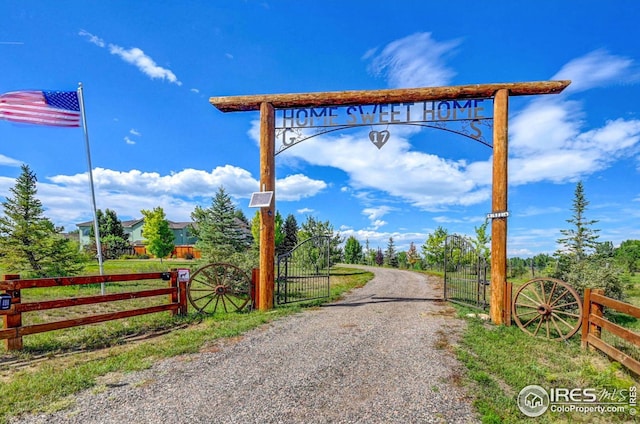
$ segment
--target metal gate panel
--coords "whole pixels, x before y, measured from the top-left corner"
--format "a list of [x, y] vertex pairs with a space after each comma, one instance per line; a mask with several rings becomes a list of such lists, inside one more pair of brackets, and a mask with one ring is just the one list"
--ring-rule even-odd
[[276, 286], [274, 303], [278, 305], [297, 302], [326, 298], [330, 296], [329, 274], [330, 258], [330, 236], [317, 236], [308, 239], [299, 244], [290, 251], [278, 256]]
[[444, 267], [444, 294], [445, 300], [483, 309], [488, 307], [490, 297], [487, 292], [489, 285], [487, 278], [487, 261], [476, 250], [469, 240], [459, 235], [451, 235], [446, 238], [445, 244]]

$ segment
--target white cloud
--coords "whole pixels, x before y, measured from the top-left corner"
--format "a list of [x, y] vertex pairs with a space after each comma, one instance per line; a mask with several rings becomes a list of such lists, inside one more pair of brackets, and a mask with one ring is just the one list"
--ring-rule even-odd
[[441, 86], [449, 83], [455, 75], [455, 71], [446, 65], [446, 59], [454, 53], [457, 47], [461, 44], [461, 40], [455, 40], [440, 42], [433, 39], [431, 33], [417, 33], [389, 43], [377, 56], [374, 51], [370, 50], [365, 54], [365, 59], [373, 58], [369, 70], [376, 75], [385, 77], [392, 88]]
[[23, 162], [6, 156], [1, 154], [0, 155], [0, 165], [6, 166], [19, 167], [23, 164]]
[[384, 226], [388, 223], [386, 221], [382, 220], [375, 220], [373, 221], [371, 226], [373, 230], [376, 230], [383, 226]]
[[[170, 220], [188, 220], [191, 212], [199, 203], [207, 204], [222, 185], [233, 199], [248, 199], [252, 193], [258, 189], [260, 183], [247, 170], [230, 165], [216, 167], [210, 172], [193, 169], [186, 169], [166, 175], [138, 170], [122, 171], [100, 168], [94, 168], [93, 173], [98, 208], [111, 208], [119, 214], [132, 218], [139, 217], [139, 209], [151, 209], [157, 206], [163, 207]], [[66, 227], [90, 218], [90, 207], [88, 172], [72, 175], [58, 175], [47, 178], [48, 183], [38, 183], [39, 197], [47, 210], [47, 216]], [[276, 181], [278, 201], [293, 201], [316, 195], [327, 186], [325, 182], [312, 179], [301, 174], [295, 174]], [[8, 193], [8, 188], [15, 184], [15, 179], [0, 178], [0, 194]]]
[[614, 55], [603, 49], [599, 49], [576, 59], [572, 60], [561, 68], [562, 69], [551, 78], [554, 80], [572, 80], [571, 84], [565, 91], [569, 93], [582, 91], [615, 83], [632, 82], [637, 81], [640, 75], [634, 67], [633, 59]]
[[299, 214], [310, 214], [314, 212], [314, 209], [308, 208], [302, 208], [295, 211]]
[[131, 145], [135, 145], [136, 143], [136, 142], [132, 140], [127, 136], [125, 136], [124, 139], [125, 143]]
[[129, 133], [136, 136], [141, 136], [141, 133], [135, 129], [131, 128], [133, 129], [130, 129]]
[[183, 84], [177, 79], [175, 74], [170, 70], [157, 65], [153, 59], [147, 55], [140, 48], [134, 47], [127, 50], [117, 45], [109, 44], [109, 49], [110, 53], [119, 56], [125, 61], [137, 67], [142, 72], [152, 79], [161, 79], [166, 80], [179, 86]]
[[318, 180], [313, 180], [306, 176], [301, 174], [295, 174], [276, 181], [276, 185], [277, 199], [283, 201], [296, 201], [305, 198], [314, 196], [327, 187], [327, 185], [324, 181]]
[[381, 206], [377, 207], [371, 207], [363, 209], [362, 213], [367, 216], [369, 220], [374, 221], [382, 217], [390, 212], [394, 210], [394, 208], [387, 206]]
[[[350, 185], [357, 190], [380, 190], [422, 209], [429, 210], [438, 210], [444, 205], [465, 205], [477, 203], [489, 198], [490, 192], [486, 187], [479, 187], [466, 173], [466, 165], [462, 162], [447, 160], [432, 154], [413, 151], [408, 139], [404, 135], [399, 126], [392, 129], [392, 136], [383, 149], [377, 150], [371, 143], [366, 132], [340, 135], [336, 137], [320, 136], [305, 141], [283, 153], [279, 158], [306, 162], [312, 165], [334, 167], [342, 170], [348, 174]], [[489, 173], [483, 180], [491, 177]], [[251, 136], [256, 133], [252, 129]]]
[[166, 80], [179, 86], [182, 84], [174, 73], [170, 70], [157, 65], [155, 61], [142, 50], [136, 47], [126, 49], [115, 44], [107, 43], [102, 39], [82, 29], [78, 34], [88, 39], [88, 41], [97, 46], [103, 48], [108, 47], [111, 54], [119, 56], [122, 60], [135, 66], [146, 75], [153, 79], [159, 79]]
[[191, 88], [190, 91], [194, 93], [199, 94], [200, 92], [200, 90], [196, 88]]
[[79, 35], [87, 38], [89, 42], [98, 46], [99, 47], [104, 48], [106, 45], [104, 41], [100, 38], [84, 30], [80, 30], [78, 34]]

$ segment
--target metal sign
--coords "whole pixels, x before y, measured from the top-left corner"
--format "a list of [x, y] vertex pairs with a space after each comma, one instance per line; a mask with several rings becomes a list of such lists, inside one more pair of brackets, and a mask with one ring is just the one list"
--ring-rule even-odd
[[509, 212], [507, 211], [502, 211], [504, 212], [500, 212], [490, 213], [486, 215], [487, 219], [503, 218], [507, 218], [509, 216]]
[[185, 269], [182, 268], [178, 269], [178, 282], [188, 282], [190, 278], [190, 271], [189, 269]]
[[[387, 128], [391, 125], [414, 125], [442, 129], [466, 136], [490, 147], [483, 134], [483, 130], [492, 128], [492, 99], [461, 99], [459, 100], [446, 100], [366, 105], [336, 106], [280, 109], [276, 110], [276, 137], [280, 142], [276, 154], [300, 142], [321, 134], [354, 127], [373, 127], [368, 136], [372, 143], [379, 149], [386, 144], [392, 134]], [[382, 131], [374, 130], [373, 126], [386, 126]]]

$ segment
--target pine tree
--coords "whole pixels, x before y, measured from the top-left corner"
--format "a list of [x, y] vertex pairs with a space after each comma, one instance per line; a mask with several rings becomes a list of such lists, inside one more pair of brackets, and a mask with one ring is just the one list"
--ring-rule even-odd
[[174, 242], [174, 235], [170, 228], [164, 212], [161, 207], [157, 207], [152, 210], [141, 210], [144, 220], [142, 232], [146, 245], [146, 249], [152, 254], [161, 260], [174, 250], [175, 245]]
[[559, 260], [557, 270], [553, 276], [565, 281], [581, 293], [585, 287], [598, 288], [603, 288], [606, 296], [622, 300], [624, 296], [623, 282], [621, 278], [621, 270], [615, 266], [611, 266], [610, 258], [604, 257], [594, 254], [598, 246], [598, 230], [590, 227], [598, 221], [586, 219], [585, 212], [589, 203], [585, 197], [582, 182], [578, 182], [576, 186], [572, 208], [573, 213], [572, 218], [566, 221], [574, 227], [560, 231], [564, 237], [557, 240], [562, 247], [555, 253]]
[[248, 229], [246, 224], [236, 217], [236, 209], [229, 196], [221, 186], [215, 195], [209, 208], [196, 207], [191, 216], [193, 223], [192, 232], [198, 239], [196, 246], [202, 253], [203, 257], [210, 261], [219, 262], [228, 261], [231, 256], [236, 253], [244, 253], [250, 246], [246, 233]]
[[573, 204], [571, 209], [573, 212], [572, 218], [566, 221], [574, 226], [572, 228], [560, 230], [561, 234], [566, 236], [557, 240], [562, 247], [558, 253], [562, 255], [567, 255], [571, 262], [580, 263], [597, 247], [598, 234], [599, 230], [593, 229], [590, 227], [599, 221], [595, 220], [587, 220], [585, 216], [585, 212], [589, 203], [586, 199], [582, 182], [577, 183], [575, 190]]
[[392, 237], [390, 237], [388, 243], [387, 248], [384, 255], [385, 259], [387, 265], [392, 267], [397, 268], [399, 264], [394, 242]]
[[297, 235], [299, 230], [297, 222], [294, 215], [289, 214], [286, 219], [284, 225], [284, 233], [283, 249], [286, 253], [290, 251], [298, 244], [298, 239]]
[[[101, 246], [103, 251], [103, 259], [116, 259], [129, 249], [130, 245], [129, 241], [129, 237], [115, 211], [108, 209], [103, 213], [99, 208], [96, 213], [100, 235]], [[89, 232], [91, 243], [88, 249], [95, 254], [96, 251], [95, 236], [94, 226], [91, 226]]]
[[4, 216], [0, 217], [0, 258], [6, 270], [10, 272], [24, 272], [31, 276], [39, 277], [72, 275], [78, 273], [84, 266], [86, 258], [79, 253], [78, 246], [70, 240], [65, 238], [60, 234], [64, 228], [57, 228], [44, 214], [42, 203], [36, 198], [37, 190], [36, 186], [37, 180], [35, 173], [26, 165], [21, 165], [22, 174], [17, 178], [15, 186], [10, 189], [11, 195], [2, 204]]

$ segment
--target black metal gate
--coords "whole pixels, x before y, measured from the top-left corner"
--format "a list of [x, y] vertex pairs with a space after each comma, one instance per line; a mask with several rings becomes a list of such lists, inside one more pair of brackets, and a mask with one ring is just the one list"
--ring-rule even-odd
[[446, 238], [445, 244], [444, 267], [444, 296], [446, 300], [484, 309], [489, 305], [487, 271], [488, 267], [486, 259], [479, 254], [469, 240], [459, 235], [451, 235]]
[[315, 236], [300, 243], [290, 251], [277, 257], [277, 274], [275, 296], [275, 304], [283, 304], [325, 298], [329, 297], [330, 237], [326, 236]]

